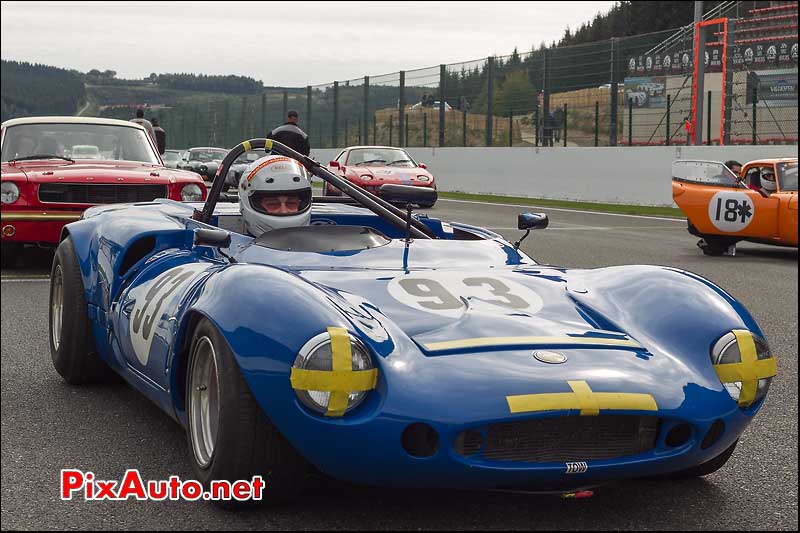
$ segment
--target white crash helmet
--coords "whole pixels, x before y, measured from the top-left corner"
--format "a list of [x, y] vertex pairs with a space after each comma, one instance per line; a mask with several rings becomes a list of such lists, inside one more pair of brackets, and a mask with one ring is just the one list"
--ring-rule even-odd
[[312, 189], [305, 168], [293, 159], [284, 156], [268, 155], [249, 164], [242, 174], [238, 189], [239, 203], [245, 230], [256, 238], [269, 230], [310, 225]]
[[764, 168], [761, 173], [761, 187], [766, 190], [771, 192], [776, 191], [777, 187], [775, 179], [774, 171], [770, 168]]

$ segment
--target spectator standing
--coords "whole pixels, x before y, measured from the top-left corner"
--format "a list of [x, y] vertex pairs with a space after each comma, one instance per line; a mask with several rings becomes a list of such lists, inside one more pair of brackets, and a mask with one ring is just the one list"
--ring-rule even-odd
[[166, 148], [166, 132], [159, 124], [158, 118], [154, 117], [151, 120], [154, 132], [156, 144], [159, 152], [162, 156], [165, 152]]
[[298, 121], [298, 113], [294, 110], [289, 110], [287, 114], [287, 122], [268, 133], [267, 138], [280, 142], [304, 155], [309, 155], [310, 151], [310, 145], [308, 135], [297, 125]]
[[132, 119], [131, 118], [131, 122], [137, 123], [143, 126], [148, 132], [148, 133], [155, 143], [156, 139], [155, 134], [153, 126], [151, 122], [144, 118], [144, 112], [142, 108], [137, 108], [136, 113], [136, 118]]

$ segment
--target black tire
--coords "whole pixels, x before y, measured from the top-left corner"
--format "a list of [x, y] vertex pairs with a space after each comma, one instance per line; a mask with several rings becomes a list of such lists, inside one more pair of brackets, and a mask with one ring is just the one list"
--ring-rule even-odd
[[721, 237], [716, 237], [704, 236], [697, 244], [704, 254], [708, 256], [722, 256], [727, 252], [730, 246], [736, 244], [737, 240]]
[[[186, 403], [189, 422], [187, 433], [191, 462], [196, 478], [208, 491], [211, 480], [250, 480], [256, 475], [260, 475], [266, 484], [263, 490], [263, 498], [260, 502], [218, 501], [213, 502], [221, 507], [232, 508], [254, 503], [271, 504], [292, 501], [301, 493], [310, 469], [308, 463], [294, 449], [265, 415], [254, 398], [225, 339], [208, 320], [202, 319], [194, 330], [186, 374]], [[192, 383], [193, 366], [198, 347], [205, 337], [210, 340], [213, 347], [218, 378], [219, 416], [213, 451], [206, 466], [201, 465], [192, 439], [193, 425], [190, 396], [194, 387], [203, 386]]]
[[[85, 298], [83, 282], [72, 240], [68, 237], [57, 247], [51, 270], [49, 317], [49, 343], [52, 361], [55, 369], [67, 383], [77, 385], [95, 383], [119, 383], [120, 379], [100, 357], [96, 349], [88, 315], [88, 308]], [[59, 272], [61, 277], [61, 292], [62, 298], [61, 325], [59, 329], [57, 348], [54, 339], [54, 320], [56, 311], [53, 306]]]
[[694, 467], [677, 472], [658, 477], [658, 479], [670, 479], [672, 480], [694, 478], [708, 475], [722, 468], [732, 455], [738, 443], [738, 438], [732, 445], [717, 456], [710, 460]]

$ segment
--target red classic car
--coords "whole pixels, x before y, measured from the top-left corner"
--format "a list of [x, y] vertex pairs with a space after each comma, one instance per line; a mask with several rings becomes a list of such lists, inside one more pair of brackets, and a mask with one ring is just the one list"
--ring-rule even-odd
[[[410, 185], [422, 187], [436, 188], [434, 177], [427, 169], [425, 165], [414, 161], [412, 157], [404, 150], [400, 148], [381, 146], [352, 146], [344, 149], [328, 166], [329, 170], [339, 173], [349, 181], [379, 196], [380, 186], [384, 184], [393, 184]], [[327, 196], [339, 196], [342, 192], [324, 182], [323, 189], [323, 194]], [[434, 205], [419, 205], [424, 208], [428, 208]]]
[[147, 202], [157, 198], [168, 198], [180, 201], [203, 201], [207, 194], [203, 179], [196, 173], [166, 168], [156, 147], [141, 125], [119, 120], [77, 117], [32, 117], [8, 120], [0, 125], [0, 141], [2, 145], [2, 206], [0, 210], [2, 224], [3, 264], [14, 254], [13, 249], [25, 243], [44, 245], [57, 245], [63, 225], [80, 218], [84, 210], [93, 205], [114, 203]]

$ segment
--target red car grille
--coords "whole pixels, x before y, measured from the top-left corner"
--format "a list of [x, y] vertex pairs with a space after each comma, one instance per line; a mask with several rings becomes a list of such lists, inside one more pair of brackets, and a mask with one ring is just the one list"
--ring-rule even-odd
[[516, 461], [532, 463], [566, 462], [610, 459], [641, 454], [654, 448], [658, 437], [659, 419], [655, 417], [641, 416], [611, 416], [579, 417], [546, 418], [490, 425], [482, 431], [477, 429], [462, 431], [455, 440], [455, 452], [466, 457], [478, 457], [492, 461]]
[[148, 202], [158, 198], [166, 198], [168, 194], [166, 185], [131, 185], [47, 183], [39, 185], [39, 200], [44, 203], [98, 204]]

